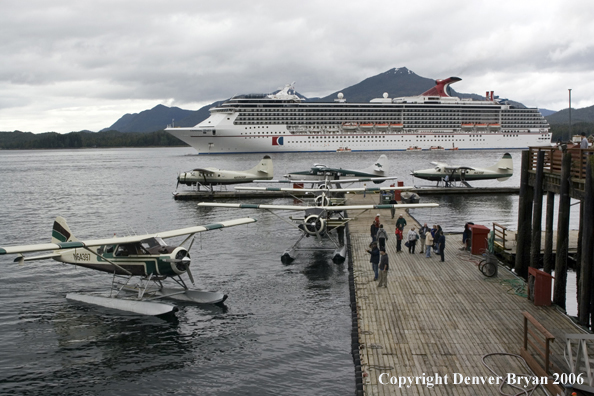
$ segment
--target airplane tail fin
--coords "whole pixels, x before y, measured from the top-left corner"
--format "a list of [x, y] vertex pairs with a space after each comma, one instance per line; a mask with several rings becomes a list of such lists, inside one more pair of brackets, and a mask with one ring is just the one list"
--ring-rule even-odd
[[267, 178], [272, 180], [273, 174], [273, 165], [271, 157], [267, 155], [265, 155], [262, 160], [260, 160], [259, 164], [250, 170], [249, 172], [253, 173], [263, 179]]
[[509, 179], [513, 173], [513, 161], [511, 156], [509, 153], [505, 153], [500, 161], [492, 167], [487, 168], [495, 172], [503, 174], [505, 176], [496, 179], [499, 181], [504, 181]]
[[373, 174], [377, 177], [387, 176], [388, 172], [388, 162], [387, 158], [385, 154], [382, 154], [374, 164], [368, 168], [361, 171], [368, 173]]
[[59, 216], [55, 220], [53, 225], [51, 242], [54, 243], [62, 243], [66, 242], [79, 241], [72, 233], [64, 218]]

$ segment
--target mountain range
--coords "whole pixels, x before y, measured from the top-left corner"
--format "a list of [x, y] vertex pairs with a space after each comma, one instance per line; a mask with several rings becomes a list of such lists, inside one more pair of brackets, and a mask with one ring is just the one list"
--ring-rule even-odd
[[[374, 98], [382, 97], [384, 92], [388, 92], [391, 97], [398, 97], [418, 95], [433, 87], [436, 83], [433, 79], [422, 77], [405, 67], [395, 68], [366, 79], [352, 86], [337, 91], [325, 97], [319, 98], [304, 98], [309, 101], [333, 102], [339, 92], [343, 93], [344, 97], [350, 102], [368, 102]], [[122, 132], [152, 132], [162, 130], [172, 123], [176, 126], [185, 127], [195, 126], [209, 116], [209, 109], [222, 103], [224, 99], [205, 106], [195, 111], [182, 109], [178, 107], [169, 107], [162, 105], [158, 105], [151, 109], [134, 114], [126, 114], [109, 127], [101, 131], [112, 130]], [[594, 122], [594, 106], [582, 109], [572, 109], [572, 123], [581, 121]], [[548, 119], [551, 124], [557, 123], [561, 124], [568, 123], [568, 109], [557, 112], [541, 109], [541, 113]], [[484, 96], [475, 94], [459, 93], [449, 86], [449, 95], [464, 98], [471, 98], [477, 100], [483, 99]], [[509, 100], [511, 104], [520, 107], [526, 107], [520, 103]]]

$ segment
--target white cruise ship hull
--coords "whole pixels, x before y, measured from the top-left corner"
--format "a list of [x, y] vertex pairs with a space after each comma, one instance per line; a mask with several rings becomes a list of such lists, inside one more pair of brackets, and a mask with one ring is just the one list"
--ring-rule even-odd
[[476, 101], [451, 97], [444, 91], [450, 83], [461, 80], [455, 76], [448, 79], [436, 81], [437, 86], [419, 96], [389, 99], [387, 92], [382, 99], [374, 99], [367, 103], [347, 103], [340, 93], [336, 102], [304, 102], [295, 94], [292, 84], [276, 94], [252, 94], [235, 96], [217, 107], [211, 109], [211, 116], [194, 127], [168, 127], [166, 131], [193, 147], [200, 154], [282, 153], [299, 152], [336, 152], [347, 148], [351, 151], [417, 151], [439, 147], [456, 150], [483, 150], [520, 149], [536, 146], [550, 145], [551, 137], [548, 123], [537, 109], [517, 108], [488, 94], [486, 100]]
[[273, 133], [256, 133], [252, 135], [245, 135], [237, 131], [221, 129], [217, 129], [215, 136], [212, 132], [205, 134], [194, 128], [168, 128], [167, 131], [194, 148], [200, 154], [280, 153], [301, 152], [334, 152], [341, 147], [348, 146], [352, 152], [363, 151], [405, 151], [411, 147], [417, 146], [424, 150], [428, 150], [435, 146], [441, 146], [445, 149], [466, 150], [487, 150], [520, 149], [536, 146], [550, 145], [551, 137], [550, 132], [500, 133], [406, 133], [368, 132], [357, 134], [350, 131], [346, 134], [342, 133], [320, 134], [292, 134], [287, 131], [278, 130]]

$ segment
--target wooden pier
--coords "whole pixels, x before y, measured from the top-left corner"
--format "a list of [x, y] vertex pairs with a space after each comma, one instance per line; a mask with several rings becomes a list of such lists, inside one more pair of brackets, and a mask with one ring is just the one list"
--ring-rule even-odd
[[[381, 210], [380, 220], [389, 233], [387, 247], [390, 263], [387, 288], [378, 288], [366, 250], [371, 240], [369, 228], [377, 211], [360, 216], [349, 224], [349, 230], [354, 280], [356, 318], [362, 379], [362, 388], [357, 393], [368, 395], [482, 395], [489, 396], [499, 394], [499, 384], [479, 383], [496, 377], [529, 372], [519, 359], [505, 354], [519, 355], [524, 344], [524, 335], [539, 333], [527, 318], [532, 317], [556, 339], [547, 343], [551, 349], [551, 372], [569, 372], [563, 358], [565, 334], [585, 333], [554, 306], [535, 306], [525, 295], [524, 282], [509, 271], [500, 266], [498, 277], [488, 279], [476, 268], [480, 257], [461, 250], [461, 235], [446, 236], [445, 262], [441, 262], [439, 256], [426, 257], [417, 250], [416, 254], [409, 254], [403, 243], [403, 253], [397, 253], [394, 231], [395, 223], [388, 210]], [[426, 380], [425, 384], [391, 384], [390, 380], [398, 382], [399, 377], [410, 377], [415, 381]], [[419, 224], [406, 213], [407, 224], [404, 236], [413, 225], [418, 229]], [[448, 382], [431, 386], [426, 383], [437, 376]], [[530, 351], [537, 361], [544, 366], [544, 359], [535, 351]], [[360, 197], [357, 203], [371, 203], [373, 198]], [[496, 375], [483, 364], [483, 358], [491, 353], [485, 360]], [[546, 395], [542, 389], [537, 389], [533, 395]], [[515, 394], [519, 391], [506, 387], [507, 393]], [[471, 383], [454, 383], [464, 379]], [[527, 346], [539, 345], [539, 340]], [[526, 333], [525, 320], [530, 328]]]

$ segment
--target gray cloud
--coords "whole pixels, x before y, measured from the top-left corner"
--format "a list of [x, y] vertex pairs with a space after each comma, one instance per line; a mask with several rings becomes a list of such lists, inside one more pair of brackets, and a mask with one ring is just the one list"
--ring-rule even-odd
[[528, 105], [554, 109], [566, 108], [567, 88], [573, 88], [574, 106], [581, 107], [594, 105], [591, 64], [593, 60], [594, 11], [587, 0], [566, 3], [556, 0], [545, 3], [533, 1], [429, 1], [419, 2], [378, 0], [371, 3], [348, 1], [231, 1], [221, 2], [191, 1], [164, 2], [155, 0], [137, 1], [7, 1], [0, 2], [0, 55], [3, 61], [0, 71], [0, 130], [69, 131], [87, 128], [97, 130], [109, 125], [125, 113], [138, 112], [160, 103], [192, 108], [239, 93], [271, 91], [291, 81], [297, 81], [297, 89], [308, 96], [322, 96], [392, 68], [405, 66], [424, 77], [439, 78], [455, 75], [464, 79], [455, 86], [458, 91], [480, 93], [490, 90]]

